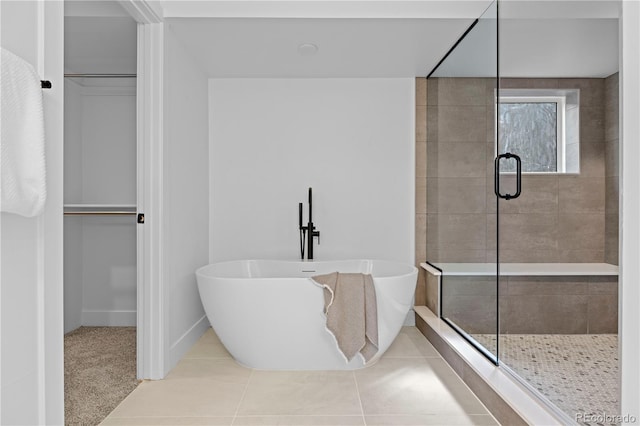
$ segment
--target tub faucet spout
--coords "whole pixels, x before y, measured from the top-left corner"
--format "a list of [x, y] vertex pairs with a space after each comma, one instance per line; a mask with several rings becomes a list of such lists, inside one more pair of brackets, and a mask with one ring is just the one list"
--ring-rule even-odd
[[[306, 240], [307, 256], [308, 261], [313, 259], [313, 239], [317, 236], [319, 245], [320, 241], [320, 233], [313, 224], [312, 217], [312, 188], [309, 188], [308, 195], [309, 212], [308, 213], [308, 222], [306, 226], [302, 226], [302, 212], [303, 210], [302, 203], [299, 203], [299, 224], [300, 236], [301, 258], [304, 259], [305, 240]], [[308, 239], [306, 238], [308, 233]]]

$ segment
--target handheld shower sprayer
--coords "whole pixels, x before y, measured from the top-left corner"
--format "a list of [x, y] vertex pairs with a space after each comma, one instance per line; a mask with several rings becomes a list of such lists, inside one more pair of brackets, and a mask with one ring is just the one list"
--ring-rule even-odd
[[[305, 242], [307, 247], [307, 260], [313, 260], [313, 238], [318, 237], [318, 245], [320, 242], [320, 232], [317, 231], [312, 221], [312, 188], [309, 188], [308, 193], [308, 205], [309, 203], [308, 221], [307, 225], [303, 227], [303, 207], [302, 203], [299, 203], [299, 223], [300, 241], [301, 259], [304, 259], [305, 249]], [[308, 233], [308, 240], [307, 237], [307, 231]]]

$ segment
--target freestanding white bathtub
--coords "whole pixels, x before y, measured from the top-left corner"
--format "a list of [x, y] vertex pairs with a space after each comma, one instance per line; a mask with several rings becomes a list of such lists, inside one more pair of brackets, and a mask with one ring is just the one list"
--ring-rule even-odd
[[385, 352], [397, 335], [412, 305], [418, 272], [414, 266], [394, 262], [374, 260], [307, 261], [242, 260], [217, 263], [204, 266], [196, 271], [199, 292], [209, 321], [222, 342], [237, 362], [251, 368], [271, 370], [348, 370], [362, 368], [364, 364], [360, 356], [356, 356], [348, 364], [338, 349], [334, 338], [326, 329], [326, 318], [323, 313], [324, 301], [322, 288], [311, 281], [309, 277], [334, 272], [372, 274], [377, 298], [379, 351], [366, 365], [371, 365]]

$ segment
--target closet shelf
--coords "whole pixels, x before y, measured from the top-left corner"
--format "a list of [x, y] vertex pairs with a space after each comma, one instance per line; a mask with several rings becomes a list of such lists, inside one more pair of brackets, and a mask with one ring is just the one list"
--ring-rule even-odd
[[137, 206], [134, 204], [64, 204], [64, 215], [137, 215]]

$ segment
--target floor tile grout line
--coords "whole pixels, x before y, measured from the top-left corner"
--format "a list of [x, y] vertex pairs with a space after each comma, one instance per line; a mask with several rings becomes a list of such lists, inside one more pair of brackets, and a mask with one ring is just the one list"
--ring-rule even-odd
[[233, 417], [231, 425], [234, 425], [238, 416], [239, 410], [243, 402], [247, 392], [250, 382], [255, 370], [254, 369], [250, 369], [250, 374], [247, 380], [247, 382], [244, 389], [233, 416]]
[[360, 406], [363, 423], [366, 426], [366, 420], [363, 407], [361, 395], [356, 376], [356, 372], [352, 370], [352, 376], [356, 387], [356, 391], [358, 398], [359, 406]]

